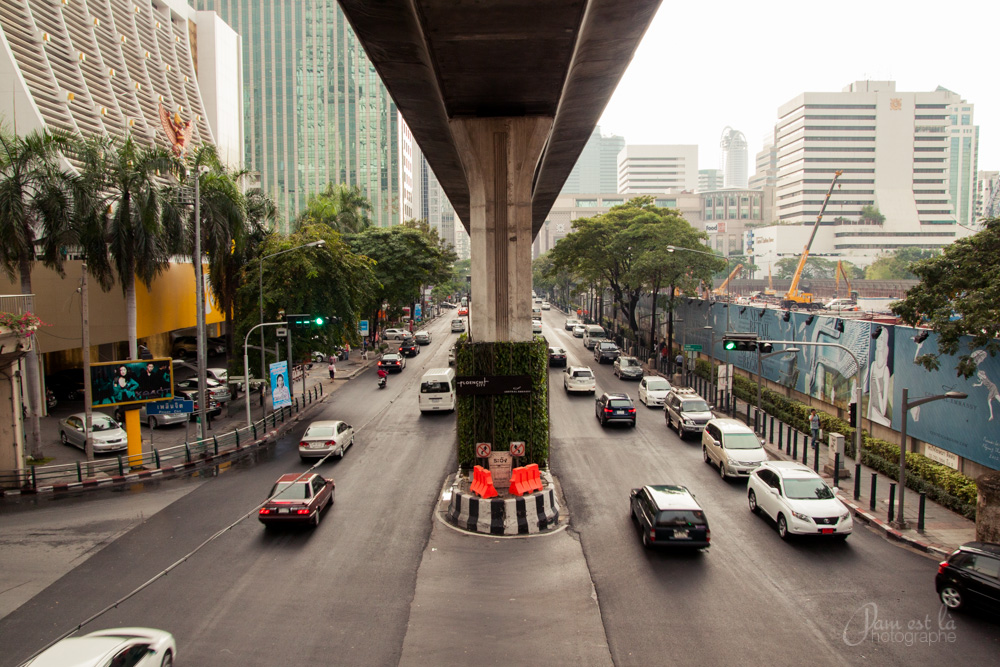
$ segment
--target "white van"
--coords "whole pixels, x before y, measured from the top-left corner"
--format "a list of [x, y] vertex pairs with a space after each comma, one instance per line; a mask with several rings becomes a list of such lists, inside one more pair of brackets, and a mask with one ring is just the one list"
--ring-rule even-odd
[[421, 380], [419, 392], [419, 407], [421, 411], [453, 411], [456, 407], [456, 374], [453, 368], [435, 368], [426, 371]]
[[586, 325], [583, 337], [583, 343], [587, 349], [593, 349], [596, 339], [601, 339], [606, 338], [606, 333], [603, 327], [596, 325]]

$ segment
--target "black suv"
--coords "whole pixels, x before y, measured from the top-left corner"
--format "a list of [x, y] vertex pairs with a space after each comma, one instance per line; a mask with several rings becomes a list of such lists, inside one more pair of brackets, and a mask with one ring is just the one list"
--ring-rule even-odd
[[648, 548], [661, 547], [681, 547], [707, 549], [710, 545], [710, 529], [704, 512], [694, 497], [686, 487], [674, 485], [648, 485], [641, 488], [633, 489], [630, 495], [630, 515], [641, 531], [643, 545]]
[[1000, 544], [980, 542], [969, 542], [960, 547], [940, 563], [936, 579], [936, 589], [944, 605], [955, 612], [970, 606], [976, 606], [994, 613], [1000, 611]]
[[602, 340], [595, 343], [594, 348], [594, 358], [600, 364], [608, 361], [613, 363], [620, 355], [620, 349], [613, 341]]
[[420, 353], [420, 348], [414, 337], [405, 337], [400, 344], [399, 349], [400, 354], [411, 357], [415, 356]]
[[630, 423], [632, 427], [636, 427], [636, 410], [633, 401], [626, 393], [611, 393], [605, 392], [595, 400], [595, 415], [599, 420], [603, 428], [609, 421], [622, 421]]

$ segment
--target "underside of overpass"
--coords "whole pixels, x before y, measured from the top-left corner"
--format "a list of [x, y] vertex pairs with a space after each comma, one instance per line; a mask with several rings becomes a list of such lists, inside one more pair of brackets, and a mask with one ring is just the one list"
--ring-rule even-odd
[[652, 20], [661, 0], [341, 0], [342, 8], [471, 237], [472, 256], [472, 296], [471, 337], [478, 341], [531, 340], [531, 244]]

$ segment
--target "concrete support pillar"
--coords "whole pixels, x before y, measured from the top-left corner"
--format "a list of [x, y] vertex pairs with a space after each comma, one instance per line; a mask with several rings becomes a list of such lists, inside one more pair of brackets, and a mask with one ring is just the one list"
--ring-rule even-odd
[[470, 193], [471, 290], [470, 333], [472, 341], [531, 341], [532, 225], [531, 193], [535, 169], [549, 133], [553, 119], [546, 117], [515, 117], [511, 118], [468, 118], [451, 120], [450, 125], [466, 172]]
[[978, 498], [976, 522], [976, 537], [977, 541], [994, 542], [1000, 542], [1000, 471], [991, 471], [979, 476], [976, 480], [978, 491]]

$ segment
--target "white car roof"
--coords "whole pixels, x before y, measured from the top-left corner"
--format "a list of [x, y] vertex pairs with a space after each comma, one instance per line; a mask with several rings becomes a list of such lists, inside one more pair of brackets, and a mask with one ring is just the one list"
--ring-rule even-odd
[[817, 473], [807, 466], [794, 461], [766, 461], [761, 464], [771, 469], [782, 478], [792, 478], [809, 479], [811, 478], [822, 479]]
[[753, 433], [753, 430], [741, 421], [731, 418], [713, 418], [709, 423], [715, 425], [722, 433]]
[[584, 370], [593, 372], [589, 366], [569, 366], [566, 372], [571, 372]]

